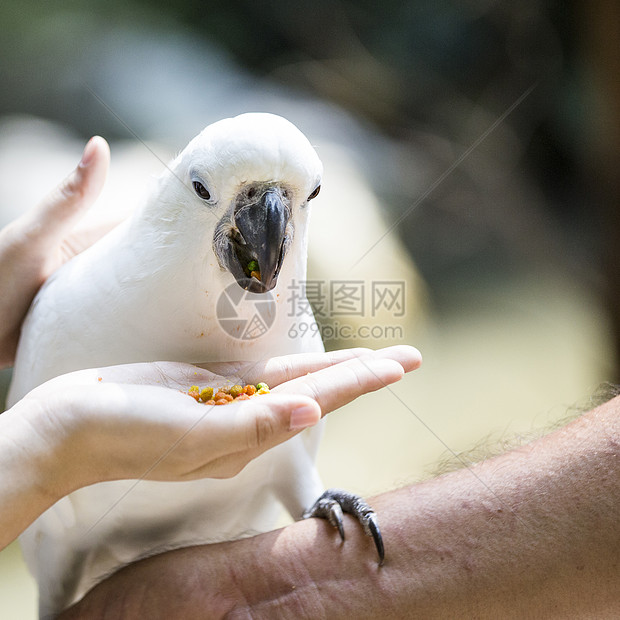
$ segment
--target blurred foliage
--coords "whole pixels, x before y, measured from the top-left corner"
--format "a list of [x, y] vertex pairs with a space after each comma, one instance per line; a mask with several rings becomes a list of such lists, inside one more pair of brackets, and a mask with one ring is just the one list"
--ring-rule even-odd
[[[358, 109], [385, 130], [397, 133], [413, 121], [458, 131], [459, 118], [441, 105], [442, 100], [459, 96], [473, 101], [482, 98], [495, 85], [499, 112], [534, 81], [558, 75], [559, 63], [566, 63], [575, 51], [571, 3], [528, 0], [518, 3], [494, 0], [435, 0], [334, 2], [329, 0], [295, 3], [273, 0], [258, 3], [250, 0], [171, 1], [163, 0], [60, 0], [52, 3], [4, 0], [2, 8], [2, 37], [6, 53], [4, 67], [19, 59], [9, 51], [16, 48], [26, 63], [29, 53], [45, 50], [47, 38], [62, 32], [62, 23], [73, 13], [86, 12], [94, 19], [139, 30], [157, 24], [175, 25], [223, 45], [243, 64], [261, 74], [279, 77], [313, 89], [332, 91], [324, 93]], [[47, 59], [56, 61], [57, 40]], [[67, 54], [77, 51], [68, 39], [65, 44]], [[338, 79], [321, 80], [327, 73]]]
[[563, 198], [575, 196], [575, 159], [582, 145], [584, 105], [576, 59], [579, 52], [577, 30], [579, 19], [572, 2], [527, 0], [517, 3], [504, 0], [387, 0], [383, 2], [318, 0], [293, 3], [283, 0], [216, 0], [204, 1], [136, 0], [60, 0], [52, 3], [27, 0], [4, 0], [0, 13], [2, 54], [0, 112], [23, 111], [43, 113], [36, 94], [44, 93], [46, 107], [60, 116], [63, 108], [62, 96], [55, 102], [53, 89], [44, 86], [58, 77], [54, 65], [70, 63], [82, 44], [87, 44], [87, 31], [82, 42], [72, 40], [72, 30], [61, 36], [72, 16], [88, 13], [83, 29], [97, 28], [97, 21], [138, 30], [166, 24], [219, 43], [254, 72], [319, 94], [348, 108], [389, 135], [405, 140], [414, 128], [425, 127], [458, 143], [469, 145], [481, 129], [470, 122], [476, 106], [497, 117], [531, 84], [539, 83], [530, 105], [524, 105], [510, 118], [525, 143], [531, 170], [551, 193], [560, 192]]
[[[52, 3], [29, 0], [4, 0], [0, 9], [0, 114], [23, 112], [57, 119], [84, 132], [104, 131], [107, 136], [127, 136], [117, 122], [100, 129], [101, 111], [76, 81], [74, 65], [97, 36], [115, 37], [114, 29], [148, 33], [169, 30], [200, 40], [216, 42], [253, 74], [341, 105], [372, 128], [425, 156], [424, 171], [429, 186], [534, 83], [535, 90], [462, 166], [424, 200], [425, 210], [406, 218], [398, 230], [429, 280], [438, 281], [451, 272], [458, 278], [465, 271], [509, 265], [511, 252], [519, 261], [532, 254], [538, 261], [546, 252], [582, 277], [593, 279], [588, 269], [597, 262], [600, 206], [587, 177], [593, 93], [584, 52], [584, 21], [589, 9], [583, 2], [552, 0], [410, 0], [358, 1], [216, 0], [58, 0]], [[403, 162], [399, 182], [377, 187], [393, 218], [406, 211], [425, 190]], [[99, 71], [96, 59], [90, 59], [79, 71]]]

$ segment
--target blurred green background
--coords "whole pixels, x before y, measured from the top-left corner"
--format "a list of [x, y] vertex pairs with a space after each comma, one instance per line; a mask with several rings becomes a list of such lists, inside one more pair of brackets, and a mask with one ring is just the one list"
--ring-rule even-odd
[[[288, 117], [309, 135], [326, 164], [324, 191], [313, 215], [315, 247], [310, 274], [319, 281], [365, 281], [367, 296], [374, 281], [406, 282], [404, 313], [371, 314], [369, 301], [361, 314], [341, 317], [327, 311], [321, 325], [341, 338], [327, 338], [327, 348], [407, 341], [421, 348], [425, 366], [390, 390], [370, 395], [330, 417], [319, 463], [325, 483], [369, 494], [431, 475], [438, 462], [486, 442], [493, 444], [548, 428], [583, 406], [600, 383], [617, 381], [620, 322], [618, 179], [620, 134], [619, 55], [620, 10], [616, 2], [467, 0], [330, 2], [124, 0], [43, 2], [4, 0], [0, 8], [0, 218], [3, 224], [44, 195], [78, 160], [84, 141], [97, 132], [112, 143], [111, 202], [137, 197], [147, 174], [162, 166], [140, 141], [165, 160], [210, 121], [245, 111], [271, 111]], [[0, 617], [34, 618], [35, 592], [14, 544], [0, 554]], [[334, 328], [341, 325], [398, 327], [361, 339]]]

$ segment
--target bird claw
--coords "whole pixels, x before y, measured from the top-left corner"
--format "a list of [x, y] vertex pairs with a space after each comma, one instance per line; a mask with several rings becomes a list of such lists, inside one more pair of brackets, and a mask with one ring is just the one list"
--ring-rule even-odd
[[338, 489], [329, 489], [322, 494], [311, 508], [304, 513], [303, 518], [317, 517], [325, 519], [334, 527], [338, 529], [341, 538], [344, 542], [344, 528], [342, 519], [343, 511], [351, 514], [360, 522], [366, 535], [372, 538], [376, 547], [379, 559], [379, 566], [383, 565], [384, 559], [384, 546], [376, 514], [363, 498], [354, 494]]

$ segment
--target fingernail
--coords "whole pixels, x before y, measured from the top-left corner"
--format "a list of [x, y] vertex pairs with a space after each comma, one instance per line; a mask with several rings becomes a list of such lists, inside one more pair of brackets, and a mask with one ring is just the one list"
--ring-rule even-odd
[[299, 430], [314, 425], [318, 421], [317, 410], [313, 407], [308, 405], [304, 405], [294, 409], [291, 411], [289, 427], [290, 430]]
[[88, 166], [91, 162], [94, 156], [96, 150], [94, 141], [94, 137], [89, 140], [84, 149], [79, 165], [82, 167]]

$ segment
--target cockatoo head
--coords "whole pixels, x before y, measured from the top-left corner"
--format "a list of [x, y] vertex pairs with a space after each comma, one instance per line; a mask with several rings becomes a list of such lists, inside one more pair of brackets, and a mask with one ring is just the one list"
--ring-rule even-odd
[[197, 227], [207, 213], [210, 233], [212, 228], [211, 248], [221, 269], [228, 271], [242, 288], [254, 293], [263, 293], [273, 289], [296, 235], [304, 234], [308, 202], [319, 193], [323, 167], [314, 149], [304, 135], [290, 122], [276, 115], [261, 113], [249, 113], [213, 123], [196, 136], [173, 162], [170, 171], [181, 184], [176, 183], [175, 191], [184, 208], [202, 214], [196, 221]]

